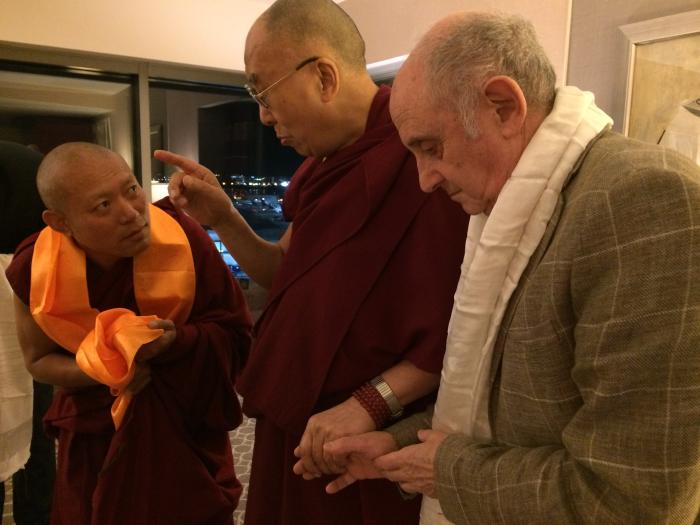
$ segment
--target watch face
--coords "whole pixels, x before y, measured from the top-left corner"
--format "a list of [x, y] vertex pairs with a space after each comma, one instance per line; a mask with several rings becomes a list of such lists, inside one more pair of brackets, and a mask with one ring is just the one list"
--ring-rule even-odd
[[384, 380], [382, 376], [377, 376], [369, 382], [380, 394], [390, 409], [392, 418], [396, 418], [402, 415], [403, 411], [403, 407], [389, 385]]

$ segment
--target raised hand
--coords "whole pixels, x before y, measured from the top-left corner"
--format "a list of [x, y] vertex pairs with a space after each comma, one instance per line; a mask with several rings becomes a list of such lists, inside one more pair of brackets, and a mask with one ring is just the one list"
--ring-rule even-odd
[[153, 153], [155, 158], [167, 164], [177, 167], [180, 171], [175, 172], [170, 179], [168, 190], [171, 202], [177, 207], [185, 211], [200, 223], [216, 228], [220, 223], [238, 215], [229, 198], [220, 185], [216, 177], [210, 170], [194, 161], [165, 150], [157, 150]]

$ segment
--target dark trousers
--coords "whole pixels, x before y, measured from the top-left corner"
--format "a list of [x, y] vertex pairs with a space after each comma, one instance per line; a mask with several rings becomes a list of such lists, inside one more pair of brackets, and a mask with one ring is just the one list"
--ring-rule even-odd
[[[44, 433], [42, 419], [53, 399], [53, 386], [34, 382], [33, 417], [33, 430], [30, 448], [30, 456], [26, 466], [12, 476], [13, 496], [13, 515], [16, 525], [48, 525], [56, 470], [54, 441]], [[4, 504], [4, 483], [0, 492], [0, 509]]]

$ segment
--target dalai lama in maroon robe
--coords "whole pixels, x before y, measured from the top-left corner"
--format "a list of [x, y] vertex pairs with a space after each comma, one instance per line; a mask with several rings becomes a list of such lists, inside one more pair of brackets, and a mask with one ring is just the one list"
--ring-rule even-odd
[[388, 112], [390, 88], [378, 88], [367, 73], [363, 40], [351, 18], [332, 0], [276, 0], [255, 22], [246, 39], [245, 60], [248, 92], [259, 105], [260, 122], [273, 128], [281, 143], [308, 157], [293, 177], [284, 198], [284, 211], [291, 224], [276, 243], [259, 238], [234, 208], [212, 172], [194, 161], [169, 152], [157, 151], [155, 157], [182, 170], [172, 175], [168, 191], [173, 202], [203, 223], [213, 227], [246, 274], [269, 291], [268, 302], [258, 322], [253, 351], [238, 383], [246, 413], [257, 420], [245, 521], [249, 525], [417, 525], [421, 498], [405, 499], [396, 486], [385, 480], [361, 481], [338, 494], [328, 495], [324, 487], [342, 467], [325, 462], [323, 444], [338, 437], [385, 427], [389, 417], [421, 407], [438, 387], [448, 321], [466, 238], [467, 216], [443, 192], [423, 193], [419, 187], [415, 159], [402, 145]]
[[283, 202], [287, 216], [295, 224], [292, 242], [270, 292], [268, 304], [256, 326], [256, 345], [239, 383], [246, 413], [257, 419], [250, 493], [246, 510], [246, 524], [278, 523], [295, 524], [415, 523], [419, 501], [403, 501], [397, 487], [384, 480], [362, 481], [331, 497], [323, 492], [329, 476], [306, 482], [291, 471], [297, 459], [293, 454], [310, 416], [348, 398], [358, 386], [405, 358], [421, 369], [438, 374], [441, 368], [447, 325], [466, 234], [465, 216], [459, 207], [450, 205], [444, 193], [424, 194], [418, 189], [415, 163], [411, 154], [403, 147], [388, 114], [389, 88], [381, 88], [373, 101], [364, 137], [324, 160], [309, 159], [297, 170]]

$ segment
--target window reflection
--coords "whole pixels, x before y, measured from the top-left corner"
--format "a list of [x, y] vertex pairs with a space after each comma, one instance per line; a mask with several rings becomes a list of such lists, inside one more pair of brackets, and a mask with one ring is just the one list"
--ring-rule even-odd
[[[127, 75], [124, 82], [114, 81], [115, 75], [90, 75], [91, 79], [72, 76], [60, 76], [61, 68], [48, 67], [40, 68], [56, 74], [44, 74], [21, 71], [0, 70], [0, 139], [34, 146], [41, 152], [45, 154], [59, 144], [71, 141], [84, 141], [99, 144], [114, 150], [122, 156], [139, 175], [139, 169], [135, 162], [133, 102], [132, 85]], [[27, 70], [38, 69], [27, 65]]]

